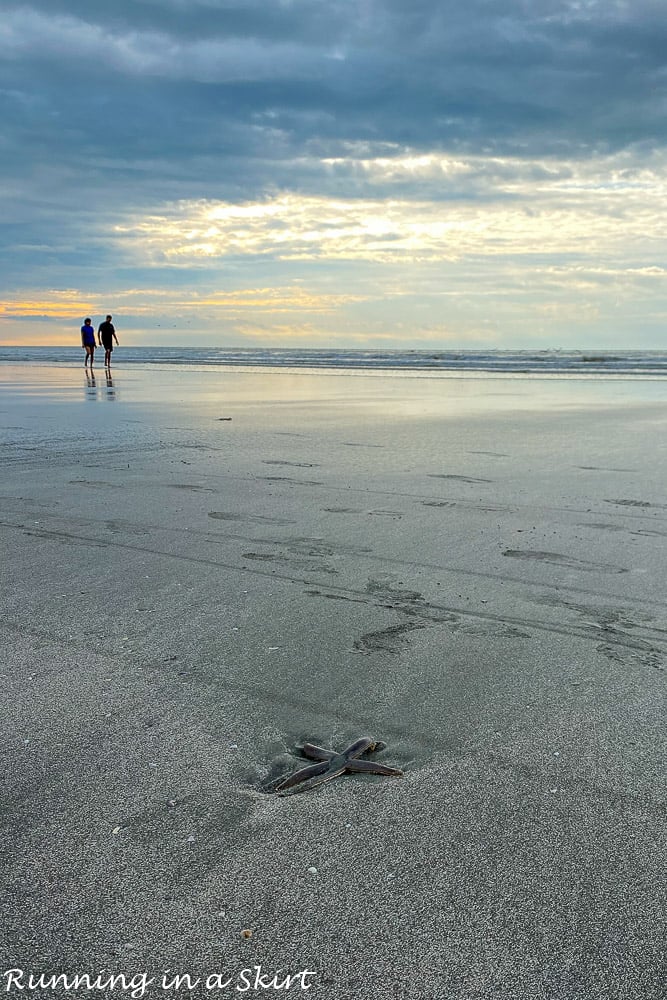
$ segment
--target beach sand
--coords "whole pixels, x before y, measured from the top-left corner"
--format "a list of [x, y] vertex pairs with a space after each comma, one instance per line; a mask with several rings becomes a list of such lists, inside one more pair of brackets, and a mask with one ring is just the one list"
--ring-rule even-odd
[[[289, 993], [321, 1000], [501, 1000], [652, 1000], [664, 996], [664, 757], [666, 468], [667, 387], [664, 382], [517, 378], [442, 378], [135, 368], [86, 381], [81, 371], [5, 365], [0, 370], [2, 465], [0, 516], [4, 592], [1, 622], [4, 892], [1, 967], [36, 973], [109, 971], [153, 977], [145, 997], [274, 995], [288, 973], [294, 976]], [[404, 778], [345, 775], [302, 795], [276, 796], [270, 784], [302, 765], [297, 745], [306, 739], [337, 750], [363, 734], [387, 743], [377, 759], [404, 769]], [[163, 990], [166, 969], [201, 980], [193, 989]], [[218, 973], [231, 983], [216, 991], [208, 977]]]

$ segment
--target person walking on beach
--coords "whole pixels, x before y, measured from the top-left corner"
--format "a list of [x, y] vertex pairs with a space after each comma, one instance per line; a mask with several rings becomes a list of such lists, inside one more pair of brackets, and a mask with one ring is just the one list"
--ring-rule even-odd
[[119, 344], [112, 321], [112, 315], [107, 315], [106, 320], [99, 325], [98, 332], [99, 346], [104, 346], [105, 352], [105, 357], [104, 366], [110, 369], [111, 361], [111, 356], [113, 349], [113, 342], [115, 338], [117, 347]]
[[82, 347], [86, 350], [86, 355], [83, 367], [88, 368], [88, 361], [90, 358], [90, 367], [92, 371], [94, 361], [95, 341], [95, 332], [90, 318], [86, 318], [81, 328], [81, 337]]

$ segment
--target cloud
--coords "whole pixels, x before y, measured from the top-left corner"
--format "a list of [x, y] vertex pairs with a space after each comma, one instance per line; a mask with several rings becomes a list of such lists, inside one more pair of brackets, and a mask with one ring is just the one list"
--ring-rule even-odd
[[[366, 138], [426, 147], [458, 145], [470, 152], [522, 141], [537, 150], [617, 148], [639, 141], [665, 141], [665, 51], [667, 25], [657, 3], [568, 3], [563, 0], [509, 0], [492, 6], [482, 0], [444, 7], [438, 0], [423, 0], [409, 5], [397, 0], [319, 3], [266, 1], [261, 3], [131, 4], [34, 3], [8, 9], [0, 36], [0, 52], [8, 59], [70, 84], [84, 66], [93, 102], [99, 90], [132, 84], [147, 127], [152, 131], [153, 81], [183, 86], [172, 112], [177, 120], [193, 106], [185, 93], [199, 102], [198, 121], [245, 124], [272, 115], [272, 128], [282, 130], [294, 146], [317, 137], [340, 141]], [[189, 137], [198, 145], [206, 134], [195, 128]]]
[[[347, 304], [359, 301], [361, 297], [353, 294], [329, 294], [313, 291], [297, 286], [287, 287], [264, 287], [237, 289], [230, 291], [210, 290], [203, 292], [168, 291], [164, 289], [120, 289], [113, 292], [114, 310], [139, 319], [162, 318], [166, 312], [182, 318], [193, 315], [215, 317], [268, 313], [272, 316], [282, 314], [328, 314]], [[107, 294], [69, 289], [29, 293], [17, 293], [0, 301], [0, 319], [64, 319], [75, 322], [86, 314], [104, 316], [109, 307]]]
[[91, 63], [101, 72], [210, 83], [311, 79], [325, 68], [327, 60], [337, 60], [339, 54], [322, 37], [317, 44], [301, 45], [288, 39], [272, 39], [232, 36], [185, 38], [156, 29], [146, 30], [95, 23], [65, 14], [44, 13], [31, 8], [15, 8], [7, 12], [0, 38], [0, 55], [13, 60], [39, 53], [42, 59], [57, 61], [69, 60], [75, 54], [81, 64]]
[[[666, 192], [664, 161], [637, 167], [622, 156], [589, 163], [450, 157], [433, 153], [374, 159], [324, 161], [323, 166], [364, 175], [369, 192], [375, 184], [385, 192], [394, 186], [394, 197], [344, 199], [287, 193], [253, 202], [184, 201], [165, 207], [165, 211], [116, 226], [117, 235], [139, 262], [184, 267], [210, 266], [212, 260], [248, 255], [274, 257], [278, 260], [355, 260], [388, 263], [424, 261], [454, 261], [477, 257], [577, 257], [594, 251], [602, 260], [629, 254], [631, 263], [644, 258], [663, 237], [662, 206]], [[423, 194], [437, 189], [440, 197], [426, 200]], [[448, 186], [456, 195], [447, 198]]]
[[[2, 300], [26, 303], [55, 322], [67, 307], [50, 289], [97, 289], [87, 308], [123, 298], [132, 287], [147, 290], [135, 316], [156, 322], [245, 313], [248, 322], [299, 305], [310, 313], [304, 325], [334, 335], [333, 316], [360, 336], [383, 337], [382, 323], [409, 339], [409, 312], [432, 311], [419, 328], [440, 331], [437, 285], [445, 283], [462, 337], [498, 337], [496, 317], [511, 338], [522, 326], [527, 305], [559, 336], [567, 336], [565, 298], [596, 336], [613, 321], [621, 337], [634, 320], [652, 338], [664, 305], [662, 209], [667, 185], [665, 153], [667, 120], [667, 27], [662, 0], [502, 0], [443, 5], [439, 0], [148, 0], [33, 0], [7, 7], [0, 28], [0, 185]], [[257, 298], [249, 289], [292, 289], [300, 279], [313, 300]], [[482, 318], [476, 303], [491, 298], [502, 303], [494, 318]], [[613, 316], [603, 300], [614, 288]]]

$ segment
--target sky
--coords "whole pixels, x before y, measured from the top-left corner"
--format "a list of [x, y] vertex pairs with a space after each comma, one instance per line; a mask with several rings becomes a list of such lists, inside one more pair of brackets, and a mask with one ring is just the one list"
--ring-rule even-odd
[[0, 344], [78, 345], [80, 323], [112, 313], [121, 344], [206, 347], [330, 347], [442, 349], [667, 348], [667, 7], [663, 0], [144, 0], [9, 0], [0, 21]]

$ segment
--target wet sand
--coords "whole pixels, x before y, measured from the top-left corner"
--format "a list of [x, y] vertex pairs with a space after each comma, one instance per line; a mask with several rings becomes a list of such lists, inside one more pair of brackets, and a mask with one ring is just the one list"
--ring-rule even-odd
[[[666, 464], [667, 386], [659, 382], [508, 378], [427, 378], [137, 368], [87, 382], [82, 372], [5, 365], [0, 369], [1, 535], [4, 586], [1, 618], [4, 894], [1, 967], [33, 972], [148, 973], [147, 997], [269, 995], [292, 973], [291, 993], [326, 1000], [402, 998], [591, 1000], [663, 997], [665, 879], [664, 760]], [[304, 740], [339, 749], [363, 734], [387, 743], [378, 759], [404, 769], [404, 777], [344, 776], [303, 795], [276, 796], [270, 784], [302, 764], [296, 746]], [[161, 988], [166, 968], [202, 980], [192, 991]], [[230, 985], [216, 991], [205, 979], [218, 972]]]

